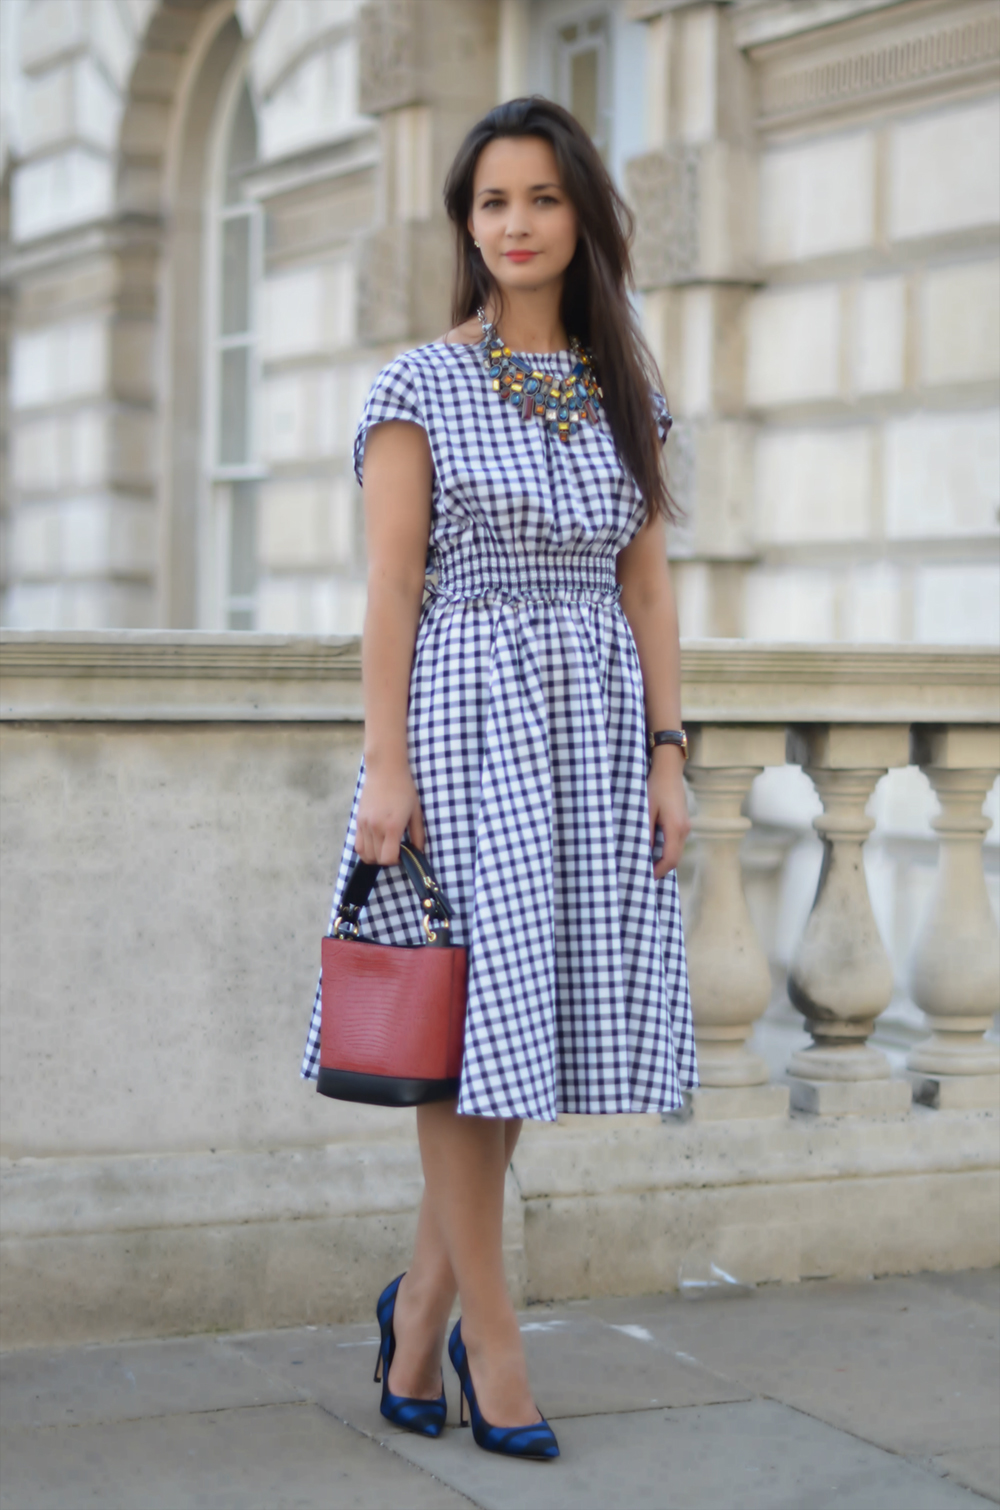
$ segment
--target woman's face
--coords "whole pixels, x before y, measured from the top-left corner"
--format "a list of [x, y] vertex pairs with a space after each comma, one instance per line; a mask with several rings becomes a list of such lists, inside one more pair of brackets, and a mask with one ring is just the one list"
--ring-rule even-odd
[[573, 206], [562, 187], [554, 153], [548, 142], [539, 137], [497, 138], [482, 150], [475, 169], [472, 207], [468, 225], [490, 272], [503, 290], [534, 290], [561, 279], [574, 254], [577, 242], [577, 217]]

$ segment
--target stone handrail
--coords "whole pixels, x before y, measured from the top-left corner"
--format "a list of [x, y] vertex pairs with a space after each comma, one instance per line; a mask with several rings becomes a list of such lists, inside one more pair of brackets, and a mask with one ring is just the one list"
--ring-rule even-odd
[[[739, 641], [701, 641], [682, 645], [683, 703], [692, 746], [687, 773], [694, 796], [695, 880], [686, 929], [702, 1088], [691, 1100], [698, 1118], [781, 1115], [789, 1106], [824, 1114], [905, 1111], [913, 1095], [930, 1105], [993, 1106], [1000, 1090], [1000, 1049], [983, 1037], [1000, 1002], [1000, 942], [986, 890], [982, 860], [983, 802], [1000, 765], [1000, 654], [988, 647], [769, 645]], [[9, 722], [357, 723], [363, 719], [357, 638], [138, 631], [59, 633], [4, 631], [0, 638], [0, 718]], [[785, 1084], [771, 1086], [765, 1062], [746, 1045], [770, 998], [770, 972], [744, 896], [739, 851], [750, 821], [741, 814], [753, 780], [764, 768], [788, 762], [803, 766], [824, 805], [814, 825], [824, 844], [824, 857], [817, 895], [789, 971], [789, 996], [804, 1017], [814, 1044], [793, 1056]], [[909, 763], [924, 769], [941, 803], [939, 881], [913, 957], [911, 994], [927, 1015], [931, 1036], [909, 1056], [911, 1084], [891, 1077], [887, 1057], [867, 1041], [892, 994], [893, 974], [875, 924], [860, 852], [873, 823], [865, 808], [882, 774]]]
[[[341, 720], [361, 717], [359, 641], [356, 637], [205, 633], [197, 631], [24, 631], [0, 630], [0, 716], [4, 719], [150, 719]], [[864, 646], [778, 644], [712, 639], [682, 644], [683, 701], [687, 723], [803, 724], [817, 722], [995, 724], [1000, 716], [1000, 655], [989, 647]]]

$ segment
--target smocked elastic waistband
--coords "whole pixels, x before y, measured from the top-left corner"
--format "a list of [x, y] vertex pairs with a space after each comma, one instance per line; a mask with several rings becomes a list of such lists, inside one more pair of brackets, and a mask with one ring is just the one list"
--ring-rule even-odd
[[507, 558], [440, 562], [437, 582], [429, 587], [433, 595], [446, 601], [481, 599], [518, 602], [616, 601], [620, 595], [613, 557], [558, 557], [551, 560], [536, 556], [530, 562], [518, 563]]

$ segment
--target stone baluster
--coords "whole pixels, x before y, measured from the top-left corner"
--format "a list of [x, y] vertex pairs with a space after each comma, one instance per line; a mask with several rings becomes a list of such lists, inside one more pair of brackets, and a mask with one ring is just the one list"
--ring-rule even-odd
[[698, 804], [691, 828], [697, 847], [695, 880], [685, 931], [701, 1089], [692, 1094], [691, 1105], [695, 1118], [782, 1116], [788, 1109], [788, 1088], [769, 1084], [769, 1069], [763, 1058], [747, 1049], [747, 1038], [769, 1002], [772, 987], [771, 972], [748, 910], [741, 877], [740, 845], [751, 823], [740, 812], [752, 782], [765, 765], [784, 764], [785, 736], [782, 726], [703, 726], [689, 727], [690, 755], [685, 772]]
[[1000, 1108], [1000, 1045], [983, 1037], [1000, 1005], [1000, 935], [986, 889], [981, 841], [990, 824], [982, 806], [1000, 765], [1000, 734], [995, 727], [960, 727], [914, 727], [910, 756], [926, 773], [939, 800], [941, 813], [932, 822], [941, 839], [936, 883], [911, 961], [911, 995], [927, 1016], [932, 1035], [914, 1048], [907, 1060], [916, 1100], [939, 1108]]
[[802, 765], [816, 787], [825, 811], [813, 821], [825, 847], [816, 898], [789, 971], [788, 990], [792, 1003], [804, 1016], [815, 1043], [793, 1055], [788, 1075], [793, 1107], [823, 1114], [905, 1111], [912, 1099], [909, 1083], [891, 1079], [887, 1056], [867, 1043], [877, 1017], [891, 1001], [894, 974], [874, 920], [865, 874], [862, 847], [875, 822], [866, 814], [866, 804], [886, 769], [907, 764], [909, 730], [901, 725], [807, 725], [788, 731], [788, 760]]

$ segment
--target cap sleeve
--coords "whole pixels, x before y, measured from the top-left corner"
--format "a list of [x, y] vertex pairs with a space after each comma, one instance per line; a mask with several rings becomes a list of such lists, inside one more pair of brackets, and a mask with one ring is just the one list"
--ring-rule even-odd
[[398, 357], [378, 374], [369, 390], [355, 435], [353, 451], [354, 471], [360, 485], [363, 479], [363, 462], [367, 432], [375, 425], [392, 420], [401, 420], [415, 423], [426, 429], [423, 417], [418, 387], [406, 357]]
[[665, 398], [655, 391], [652, 395], [654, 415], [661, 446], [665, 443], [673, 422]]

